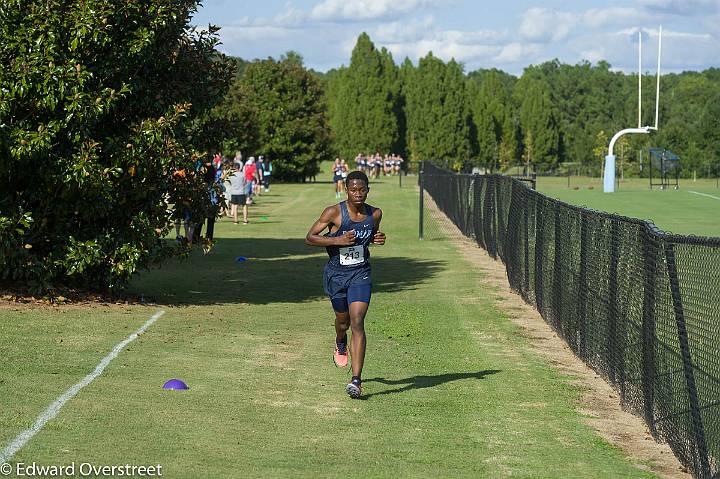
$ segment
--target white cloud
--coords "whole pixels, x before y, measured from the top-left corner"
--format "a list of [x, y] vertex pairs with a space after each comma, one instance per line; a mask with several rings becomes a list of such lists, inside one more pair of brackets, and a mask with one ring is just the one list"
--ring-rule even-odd
[[442, 3], [437, 0], [354, 0], [350, 1], [344, 0], [325, 0], [313, 8], [310, 14], [310, 18], [314, 20], [327, 21], [357, 21], [379, 19], [391, 17], [417, 10], [423, 7], [436, 5]]
[[308, 15], [304, 11], [293, 8], [291, 5], [287, 5], [285, 11], [278, 14], [274, 17], [271, 23], [278, 25], [302, 25], [305, 21], [306, 23]]
[[493, 58], [494, 61], [502, 63], [517, 63], [522, 61], [526, 61], [540, 53], [540, 48], [534, 44], [524, 44], [513, 42], [502, 47], [501, 51]]
[[597, 63], [602, 60], [607, 60], [607, 53], [602, 47], [598, 47], [598, 48], [581, 51], [580, 54], [581, 58], [588, 61], [592, 63]]
[[[596, 62], [602, 59], [608, 61], [615, 69], [630, 72], [637, 71], [637, 29], [624, 29], [615, 32], [594, 34], [581, 36], [575, 39], [571, 50], [582, 59]], [[661, 68], [663, 72], [678, 72], [688, 69], [697, 69], [697, 65], [709, 65], [715, 63], [717, 58], [717, 41], [711, 34], [700, 34], [668, 30], [663, 30], [663, 36], [661, 60]], [[643, 71], [652, 73], [656, 67], [658, 29], [644, 29], [643, 32], [648, 34], [649, 38], [643, 40]]]
[[581, 20], [583, 25], [592, 28], [599, 28], [609, 26], [615, 26], [633, 24], [641, 24], [651, 20], [650, 16], [648, 13], [632, 7], [613, 7], [609, 8], [589, 9], [582, 14]]
[[[458, 61], [467, 62], [483, 60], [488, 61], [502, 52], [504, 44], [508, 41], [509, 34], [505, 31], [487, 30], [468, 31], [454, 30], [444, 30], [437, 27], [433, 17], [426, 17], [399, 22], [392, 22], [379, 25], [368, 31], [371, 37], [378, 48], [385, 47], [392, 53], [394, 58], [399, 61], [406, 56], [416, 61], [431, 51], [437, 57], [447, 61], [453, 58]], [[351, 49], [354, 45], [354, 38], [351, 45], [345, 45]]]
[[287, 28], [262, 25], [259, 26], [253, 25], [248, 26], [226, 26], [221, 29], [223, 43], [228, 44], [245, 41], [251, 42], [271, 40], [275, 40], [283, 38], [287, 38], [295, 33]]
[[558, 41], [566, 38], [578, 21], [577, 15], [566, 12], [560, 12], [543, 8], [532, 8], [524, 12], [519, 29], [523, 38], [535, 42], [541, 42]]
[[643, 7], [651, 12], [657, 12], [685, 16], [695, 16], [720, 13], [720, 0], [640, 0]]
[[442, 32], [441, 36], [444, 41], [455, 43], [462, 45], [476, 45], [480, 44], [489, 45], [498, 45], [502, 44], [506, 41], [508, 36], [507, 32], [491, 30], [465, 31], [450, 30]]
[[488, 60], [498, 53], [501, 47], [490, 45], [463, 45], [456, 43], [449, 43], [433, 39], [429, 40], [423, 40], [413, 43], [397, 43], [384, 45], [393, 55], [396, 59], [401, 59], [407, 56], [416, 62], [418, 58], [425, 57], [430, 51], [436, 57], [446, 61], [453, 59], [457, 61], [465, 63], [469, 61]]
[[[289, 3], [282, 9], [260, 17], [233, 19], [230, 26], [226, 23], [220, 32], [224, 51], [247, 59], [271, 56], [277, 58], [288, 50], [296, 50], [304, 56], [308, 66], [322, 70], [348, 64], [359, 33], [366, 30], [378, 48], [386, 47], [398, 63], [406, 56], [416, 61], [430, 52], [447, 62], [451, 57], [467, 65], [467, 70], [497, 67], [518, 75], [525, 66], [556, 58], [571, 65], [586, 59], [594, 63], [605, 59], [616, 69], [632, 73], [637, 67], [637, 30], [643, 31], [644, 69], [654, 70], [658, 30], [649, 28], [661, 23], [665, 26], [663, 44], [663, 71], [699, 70], [718, 63], [717, 46], [720, 42], [720, 12], [712, 13], [720, 0], [641, 0], [629, 7], [591, 8], [586, 10], [564, 11], [545, 8], [532, 8], [517, 16], [508, 16], [503, 23], [488, 23], [480, 16], [478, 28], [463, 30], [444, 23], [444, 15], [433, 16], [423, 8], [449, 4], [455, 0], [317, 0], [314, 7], [295, 8]], [[685, 7], [685, 1], [694, 8]]]
[[434, 19], [431, 15], [420, 19], [413, 19], [395, 22], [384, 23], [373, 28], [369, 33], [372, 39], [380, 43], [396, 43], [415, 42], [427, 37], [432, 36], [437, 34], [437, 29], [434, 24]]
[[504, 42], [508, 36], [507, 32], [491, 30], [464, 31], [456, 30], [443, 30], [437, 27], [433, 17], [429, 16], [421, 19], [386, 23], [377, 26], [370, 31], [371, 39], [380, 43], [397, 43], [414, 42], [422, 40], [441, 43], [445, 42], [450, 44], [471, 45], [485, 44], [490, 45], [496, 45]]

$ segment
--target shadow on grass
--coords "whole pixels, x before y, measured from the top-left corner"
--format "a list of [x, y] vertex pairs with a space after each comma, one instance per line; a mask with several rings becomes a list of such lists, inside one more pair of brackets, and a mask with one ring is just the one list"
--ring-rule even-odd
[[482, 370], [484, 371], [460, 373], [449, 373], [431, 376], [422, 375], [396, 380], [389, 380], [381, 377], [362, 380], [364, 383], [375, 382], [387, 385], [405, 385], [394, 389], [387, 389], [379, 392], [368, 394], [361, 397], [367, 399], [376, 396], [406, 392], [415, 389], [421, 389], [433, 387], [453, 381], [465, 379], [483, 379], [487, 376], [501, 372], [500, 370]]
[[[282, 302], [300, 303], [325, 297], [322, 286], [322, 272], [328, 258], [323, 250], [305, 245], [302, 239], [252, 238], [220, 238], [211, 252], [205, 255], [198, 251], [193, 253], [188, 260], [172, 260], [161, 267], [141, 274], [130, 284], [129, 293], [144, 297], [146, 302], [168, 305], [201, 305], [242, 303], [263, 304]], [[445, 265], [444, 261], [417, 260], [409, 257], [378, 257], [372, 257], [373, 292], [393, 292], [413, 289], [418, 284], [439, 272]]]

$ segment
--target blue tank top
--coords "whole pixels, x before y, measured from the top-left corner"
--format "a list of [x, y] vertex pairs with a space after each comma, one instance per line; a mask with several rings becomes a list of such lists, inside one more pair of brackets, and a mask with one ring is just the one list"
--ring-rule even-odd
[[346, 201], [339, 203], [341, 210], [342, 219], [340, 227], [334, 232], [325, 234], [326, 237], [333, 237], [342, 236], [345, 232], [355, 229], [356, 241], [353, 246], [347, 247], [330, 246], [326, 248], [329, 258], [328, 264], [339, 269], [353, 268], [357, 268], [369, 265], [369, 244], [371, 244], [374, 225], [373, 211], [376, 210], [372, 206], [365, 204], [365, 208], [366, 218], [360, 222], [351, 221], [348, 211]]

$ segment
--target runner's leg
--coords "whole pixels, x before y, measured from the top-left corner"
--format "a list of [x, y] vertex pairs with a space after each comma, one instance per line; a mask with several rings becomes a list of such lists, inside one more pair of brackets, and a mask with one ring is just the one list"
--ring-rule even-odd
[[349, 306], [350, 327], [352, 332], [350, 346], [350, 352], [352, 359], [352, 375], [360, 378], [364, 362], [366, 347], [366, 339], [364, 327], [364, 320], [370, 303], [359, 301], [353, 301]]
[[335, 311], [335, 317], [336, 340], [342, 342], [347, 342], [347, 332], [351, 324], [349, 311], [341, 312]]

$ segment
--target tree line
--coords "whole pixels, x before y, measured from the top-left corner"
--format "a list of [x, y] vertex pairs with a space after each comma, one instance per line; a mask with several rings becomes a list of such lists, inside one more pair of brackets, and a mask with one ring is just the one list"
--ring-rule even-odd
[[[301, 55], [290, 51], [278, 61], [271, 59], [246, 62], [236, 58], [241, 67], [224, 110], [249, 112], [245, 126], [229, 144], [240, 149], [269, 149], [282, 166], [281, 178], [294, 179], [314, 174], [318, 163], [337, 155], [349, 160], [359, 153], [396, 152], [409, 159], [410, 168], [422, 159], [439, 161], [459, 171], [476, 167], [498, 171], [530, 170], [542, 173], [600, 175], [611, 137], [619, 130], [637, 125], [637, 75], [614, 71], [607, 62], [564, 64], [556, 60], [526, 67], [519, 78], [497, 69], [481, 69], [466, 73], [462, 64], [454, 60], [446, 62], [429, 53], [414, 65], [407, 57], [398, 65], [386, 48], [376, 49], [367, 33], [359, 35], [348, 65], [320, 73], [304, 68]], [[648, 176], [649, 147], [667, 148], [681, 157], [681, 176], [716, 177], [720, 172], [720, 69], [711, 68], [704, 71], [662, 75], [658, 133], [622, 136], [614, 149], [622, 176]], [[655, 112], [655, 74], [643, 74], [642, 125], [653, 125]], [[293, 82], [294, 87], [285, 83], [290, 75], [304, 79]], [[300, 118], [297, 124], [279, 128], [278, 121], [291, 123]], [[257, 77], [273, 78], [261, 85]], [[307, 145], [307, 151], [299, 152], [300, 145]], [[287, 110], [293, 105], [305, 107]], [[303, 131], [294, 132], [302, 124]]]
[[[637, 125], [637, 76], [614, 71], [607, 62], [566, 65], [556, 60], [527, 67], [519, 78], [496, 69], [481, 69], [465, 74], [461, 64], [453, 60], [444, 63], [430, 52], [415, 65], [407, 58], [397, 66], [386, 49], [376, 49], [366, 33], [358, 38], [349, 66], [329, 71], [324, 77], [329, 119], [336, 151], [347, 158], [359, 151], [401, 151], [412, 161], [431, 159], [445, 162], [457, 170], [467, 170], [476, 166], [504, 170], [529, 167], [539, 172], [599, 174], [611, 136], [621, 129]], [[720, 69], [712, 68], [705, 71], [663, 75], [661, 81], [660, 130], [651, 134], [622, 137], [615, 150], [625, 175], [641, 175], [641, 155], [646, 175], [649, 146], [667, 148], [680, 155], [683, 175], [714, 176], [720, 172]], [[655, 75], [645, 74], [643, 78], [643, 125], [653, 125], [655, 109]]]

